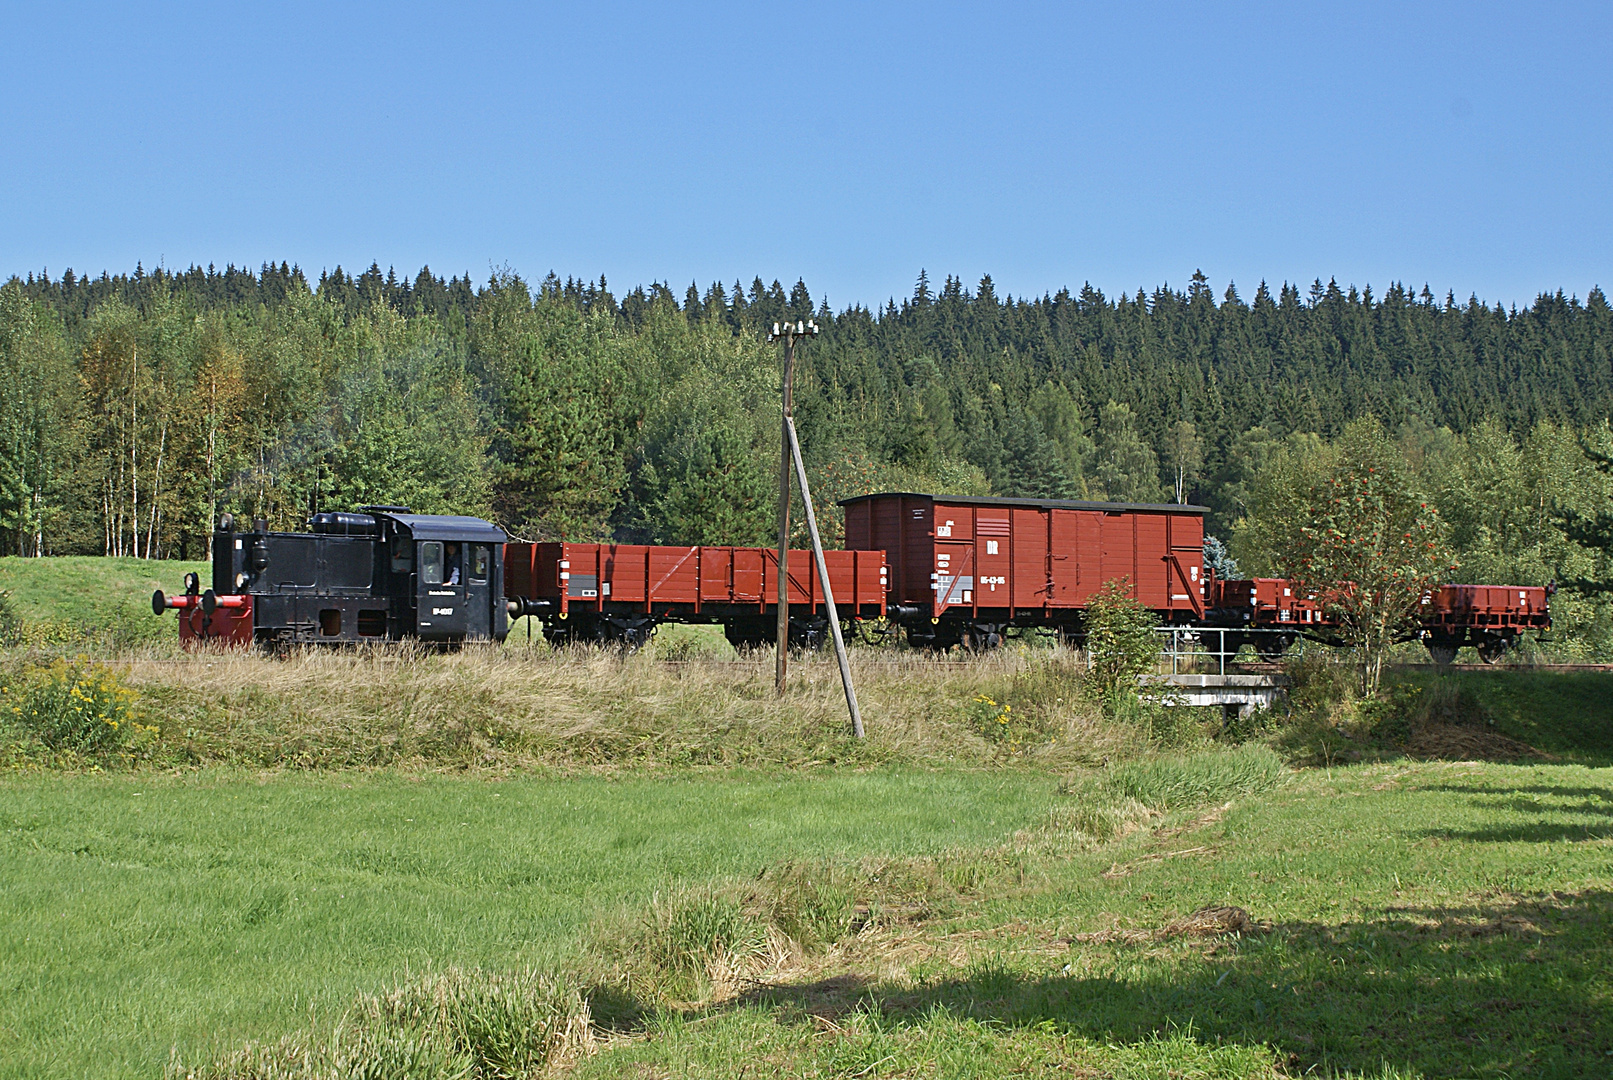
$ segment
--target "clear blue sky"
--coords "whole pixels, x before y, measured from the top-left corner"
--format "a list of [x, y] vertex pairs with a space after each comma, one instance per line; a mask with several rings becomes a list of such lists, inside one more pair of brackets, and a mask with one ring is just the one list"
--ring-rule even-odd
[[1422, 286], [1526, 304], [1539, 290], [1613, 288], [1613, 4], [842, 4], [196, 5], [2, 5], [0, 13], [0, 276], [25, 272], [294, 261], [309, 271], [382, 265], [486, 277], [493, 266], [634, 283], [803, 278], [836, 308], [910, 293], [917, 273], [994, 276], [1000, 292], [1039, 293], [1088, 281], [1109, 292], [1185, 282], [1201, 266], [1219, 292], [1232, 279], [1247, 299], [1260, 279]]

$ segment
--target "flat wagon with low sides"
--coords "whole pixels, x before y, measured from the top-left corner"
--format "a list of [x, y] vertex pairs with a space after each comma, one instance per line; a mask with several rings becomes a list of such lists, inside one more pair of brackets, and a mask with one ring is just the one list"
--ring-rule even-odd
[[310, 532], [272, 532], [261, 518], [247, 531], [237, 531], [233, 517], [225, 514], [215, 535], [211, 587], [204, 589], [195, 574], [188, 575], [184, 595], [154, 594], [153, 607], [158, 614], [177, 608], [181, 642], [250, 645], [334, 644], [410, 639], [451, 646], [469, 640], [503, 640], [509, 627], [503, 582], [504, 531], [475, 517], [412, 514], [404, 507], [373, 506], [356, 513], [314, 514]]
[[1083, 633], [1085, 613], [1094, 595], [1114, 581], [1124, 582], [1129, 595], [1155, 611], [1162, 624], [1186, 624], [1204, 619], [1202, 587], [1205, 506], [1173, 504], [1145, 504], [880, 493], [843, 500], [847, 549], [884, 552], [890, 575], [889, 618], [904, 625], [910, 643], [939, 649], [961, 644], [977, 648], [994, 647], [1009, 628], [1045, 628], [1073, 637]]
[[[562, 542], [510, 542], [505, 549], [505, 580], [513, 611], [540, 618], [545, 638], [555, 643], [596, 642], [642, 645], [660, 622], [722, 624], [728, 641], [738, 649], [773, 644], [777, 635], [778, 560], [776, 549], [715, 546], [682, 547]], [[885, 615], [886, 565], [881, 552], [824, 551], [831, 591], [840, 620], [877, 619]], [[821, 647], [829, 633], [827, 608], [811, 551], [790, 551], [787, 563], [790, 644], [805, 647]]]
[[[1485, 663], [1495, 663], [1527, 633], [1544, 634], [1551, 629], [1549, 603], [1553, 586], [1446, 584], [1431, 591], [1423, 597], [1416, 628], [1408, 632], [1405, 640], [1422, 640], [1435, 664], [1451, 664], [1461, 646], [1472, 645]], [[1267, 658], [1278, 658], [1300, 635], [1333, 643], [1336, 623], [1318, 597], [1281, 578], [1222, 580], [1210, 575], [1206, 589], [1209, 626], [1227, 628], [1223, 639], [1226, 651], [1234, 654], [1243, 643], [1251, 643]]]
[[1495, 663], [1528, 630], [1542, 635], [1550, 630], [1549, 602], [1555, 586], [1447, 584], [1430, 593], [1423, 606], [1421, 636], [1434, 661], [1442, 665], [1452, 663], [1460, 646], [1472, 645], [1485, 663]]

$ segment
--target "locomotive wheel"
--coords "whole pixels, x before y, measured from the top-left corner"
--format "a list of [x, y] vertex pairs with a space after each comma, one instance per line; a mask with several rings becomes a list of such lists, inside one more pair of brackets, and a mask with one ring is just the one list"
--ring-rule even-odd
[[1432, 660], [1436, 665], [1447, 666], [1454, 662], [1459, 646], [1453, 644], [1428, 642], [1426, 646]]

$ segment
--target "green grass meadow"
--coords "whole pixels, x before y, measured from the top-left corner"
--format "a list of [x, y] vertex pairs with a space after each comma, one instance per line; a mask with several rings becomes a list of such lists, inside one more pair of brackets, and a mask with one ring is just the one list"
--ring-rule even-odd
[[[1570, 765], [1392, 762], [1305, 772], [1267, 792], [1166, 814], [1147, 828], [1089, 850], [1034, 849], [1014, 880], [1001, 880], [886, 941], [907, 951], [898, 968], [880, 959], [880, 936], [857, 939], [801, 978], [779, 980], [720, 1005], [658, 1011], [640, 1030], [579, 1063], [580, 1075], [741, 1075], [744, 1062], [810, 1075], [1009, 1075], [1024, 1067], [1142, 1076], [1388, 1075], [1399, 1076], [1605, 1076], [1613, 1072], [1613, 770]], [[4, 875], [0, 888], [0, 1073], [10, 1076], [157, 1076], [174, 1048], [191, 1059], [249, 1038], [264, 1040], [337, 1015], [352, 996], [449, 963], [500, 969], [564, 961], [593, 917], [680, 884], [751, 877], [784, 859], [954, 853], [1000, 845], [1042, 822], [1061, 799], [1048, 777], [1020, 771], [877, 772], [505, 780], [387, 775], [50, 777], [6, 780], [0, 790]], [[1207, 905], [1237, 905], [1270, 928], [1234, 938], [1134, 940]]]
[[723, 775], [633, 779], [490, 780], [395, 775], [46, 777], [0, 780], [0, 1073], [15, 1076], [153, 1076], [176, 1044], [188, 1049], [275, 1034], [307, 1022], [309, 1009], [339, 1011], [356, 990], [376, 988], [410, 970], [448, 963], [502, 967], [549, 962], [571, 948], [592, 915], [669, 886], [755, 872], [786, 857], [924, 854], [991, 843], [1040, 819], [1053, 796], [1055, 781], [1028, 773], [885, 773], [763, 776]]

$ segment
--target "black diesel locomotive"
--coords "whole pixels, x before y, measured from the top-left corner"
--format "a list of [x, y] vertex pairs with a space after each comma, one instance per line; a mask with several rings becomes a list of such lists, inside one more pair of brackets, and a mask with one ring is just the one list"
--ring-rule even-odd
[[179, 609], [181, 640], [214, 640], [240, 645], [259, 643], [275, 646], [415, 638], [431, 643], [452, 644], [470, 640], [501, 640], [507, 635], [510, 615], [504, 596], [504, 531], [475, 517], [413, 514], [403, 506], [366, 506], [358, 513], [324, 513], [313, 515], [310, 532], [271, 532], [260, 518], [250, 531], [237, 531], [231, 517], [225, 514], [214, 537], [212, 587], [203, 592], [194, 575], [187, 575], [185, 596], [153, 595], [153, 610]]

